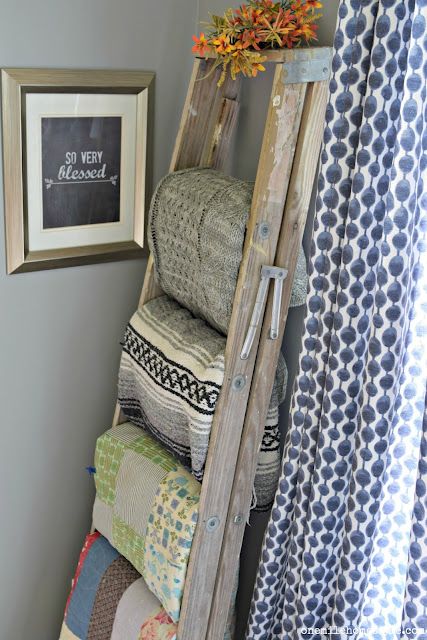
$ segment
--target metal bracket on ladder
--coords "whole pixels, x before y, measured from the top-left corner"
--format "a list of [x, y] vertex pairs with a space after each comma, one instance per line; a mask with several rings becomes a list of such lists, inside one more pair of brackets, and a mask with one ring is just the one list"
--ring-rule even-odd
[[260, 281], [254, 306], [248, 330], [243, 346], [240, 357], [243, 360], [248, 359], [255, 337], [256, 333], [266, 301], [270, 280], [274, 280], [272, 315], [269, 335], [271, 339], [276, 340], [279, 334], [279, 328], [283, 283], [288, 273], [286, 269], [278, 267], [263, 265], [261, 269]]

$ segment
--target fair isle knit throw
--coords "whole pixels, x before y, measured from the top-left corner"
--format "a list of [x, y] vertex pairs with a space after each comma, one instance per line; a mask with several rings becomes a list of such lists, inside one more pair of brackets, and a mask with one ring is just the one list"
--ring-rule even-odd
[[[201, 481], [203, 476], [214, 412], [224, 377], [224, 358], [226, 338], [167, 296], [162, 296], [147, 303], [133, 315], [126, 329], [120, 368], [118, 396], [121, 407], [127, 418], [137, 425], [147, 430]], [[275, 494], [280, 466], [280, 447], [278, 423], [278, 407], [284, 396], [287, 375], [285, 363], [282, 357], [277, 372], [255, 479], [256, 507], [260, 511], [270, 507]]]
[[[168, 175], [159, 182], [152, 199], [148, 224], [148, 241], [154, 259], [155, 275], [163, 291], [197, 316], [202, 318], [222, 333], [227, 334], [242, 255], [247, 222], [250, 211], [254, 185], [225, 175], [213, 169], [195, 168], [179, 171]], [[305, 256], [301, 248], [294, 277], [290, 306], [299, 306], [305, 303], [307, 284], [307, 272]]]

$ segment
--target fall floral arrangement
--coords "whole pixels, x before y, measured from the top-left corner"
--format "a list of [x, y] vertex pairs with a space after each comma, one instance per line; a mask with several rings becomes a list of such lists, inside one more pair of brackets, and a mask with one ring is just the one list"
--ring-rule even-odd
[[213, 15], [206, 34], [201, 33], [199, 37], [193, 36], [194, 43], [192, 51], [202, 57], [215, 56], [214, 68], [222, 65], [222, 73], [219, 84], [223, 83], [227, 70], [230, 69], [233, 80], [239, 72], [248, 77], [256, 76], [259, 71], [264, 71], [265, 51], [278, 48], [292, 48], [316, 39], [317, 21], [321, 16], [316, 10], [323, 6], [319, 0], [250, 0], [236, 9], [229, 9], [221, 16]]

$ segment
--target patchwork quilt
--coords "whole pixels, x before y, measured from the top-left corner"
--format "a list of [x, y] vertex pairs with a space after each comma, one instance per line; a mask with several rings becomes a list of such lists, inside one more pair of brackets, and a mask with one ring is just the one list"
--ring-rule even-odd
[[172, 640], [176, 638], [177, 626], [162, 607], [160, 602], [149, 590], [144, 580], [134, 567], [112, 547], [106, 539], [97, 532], [87, 536], [79, 560], [70, 595], [67, 602], [60, 640]]
[[[196, 318], [169, 296], [162, 296], [150, 301], [134, 314], [127, 327], [124, 339], [119, 375], [118, 398], [122, 409], [127, 418], [137, 425], [147, 430], [173, 454], [200, 482], [203, 477], [214, 413], [224, 377], [224, 359], [226, 338], [201, 319]], [[287, 370], [282, 356], [277, 371], [255, 480], [256, 506], [258, 510], [269, 509], [274, 498], [280, 469], [279, 405], [284, 399], [287, 380]]]
[[[221, 332], [227, 334], [232, 310], [232, 306], [243, 249], [247, 222], [250, 212], [254, 184], [236, 179], [210, 168], [193, 168], [172, 173], [164, 177], [158, 185], [152, 199], [148, 223], [148, 241], [154, 259], [155, 275], [164, 292], [175, 299], [183, 306]], [[290, 305], [297, 306], [305, 303], [307, 287], [307, 270], [305, 257], [301, 248], [296, 268]]]
[[146, 585], [162, 604], [165, 610], [174, 622], [178, 621], [188, 561], [198, 515], [200, 483], [157, 442], [145, 432], [131, 423], [124, 423], [109, 430], [97, 440], [95, 456], [95, 474], [96, 496], [93, 512], [93, 525], [132, 565], [144, 578]]

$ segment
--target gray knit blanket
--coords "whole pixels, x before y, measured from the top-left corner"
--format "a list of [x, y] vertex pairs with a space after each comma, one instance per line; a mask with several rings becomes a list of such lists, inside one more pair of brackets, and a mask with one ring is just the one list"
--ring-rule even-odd
[[[170, 297], [162, 296], [147, 303], [133, 315], [126, 329], [119, 373], [118, 398], [122, 409], [127, 418], [137, 425], [147, 430], [167, 448], [201, 481], [203, 476], [214, 412], [224, 377], [224, 358], [226, 338], [201, 319], [195, 317]], [[278, 366], [256, 473], [255, 488], [256, 500], [255, 509], [264, 510], [270, 507], [274, 497], [280, 469], [280, 444], [278, 422], [278, 407], [284, 396], [287, 379], [286, 366], [282, 357]]]
[[[239, 269], [241, 262], [246, 225], [250, 211], [254, 185], [225, 175], [215, 170], [195, 168], [176, 172], [165, 176], [158, 185], [152, 199], [148, 223], [148, 241], [154, 260], [156, 278], [164, 292], [188, 309], [196, 316], [204, 319], [220, 332], [227, 334]], [[298, 306], [305, 303], [307, 284], [307, 273], [305, 256], [301, 248], [298, 260], [291, 297], [291, 306]]]

